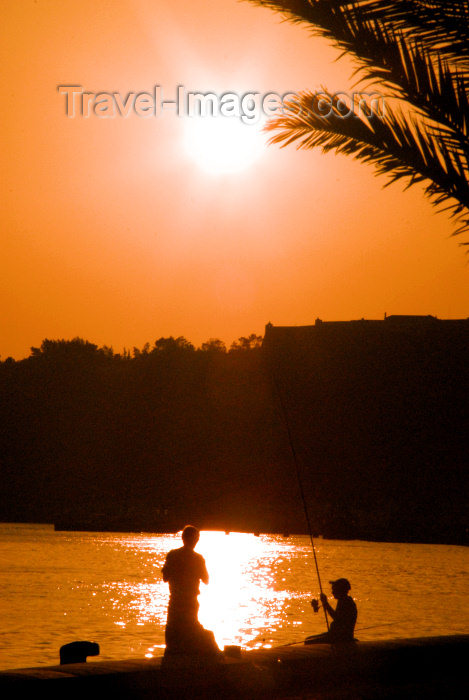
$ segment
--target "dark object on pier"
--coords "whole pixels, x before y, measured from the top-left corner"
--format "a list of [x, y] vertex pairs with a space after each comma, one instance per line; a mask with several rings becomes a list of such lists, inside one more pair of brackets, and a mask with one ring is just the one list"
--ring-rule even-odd
[[99, 646], [97, 643], [88, 641], [76, 641], [63, 645], [60, 649], [60, 664], [62, 665], [86, 662], [87, 656], [98, 656], [100, 652]]
[[241, 659], [241, 647], [237, 645], [225, 645], [224, 648], [223, 652], [225, 657], [237, 659]]

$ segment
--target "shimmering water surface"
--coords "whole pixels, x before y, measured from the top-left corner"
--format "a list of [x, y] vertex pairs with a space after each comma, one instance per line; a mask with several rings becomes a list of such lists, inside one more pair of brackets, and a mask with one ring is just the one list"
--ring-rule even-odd
[[[61, 644], [84, 639], [99, 642], [102, 660], [162, 655], [168, 591], [160, 573], [167, 550], [181, 545], [178, 535], [164, 535], [55, 532], [51, 527], [0, 524], [0, 582], [1, 588], [0, 669], [56, 664]], [[220, 646], [236, 643], [246, 648], [285, 644], [325, 630], [324, 615], [313, 613], [309, 600], [319, 592], [309, 538], [203, 532], [197, 550], [205, 557], [210, 576], [209, 586], [201, 585], [199, 621], [213, 631]], [[346, 575], [352, 582], [352, 594], [358, 606], [357, 638], [372, 639], [467, 633], [469, 626], [469, 549], [462, 547], [317, 540], [317, 554], [323, 584], [329, 593], [328, 580]]]

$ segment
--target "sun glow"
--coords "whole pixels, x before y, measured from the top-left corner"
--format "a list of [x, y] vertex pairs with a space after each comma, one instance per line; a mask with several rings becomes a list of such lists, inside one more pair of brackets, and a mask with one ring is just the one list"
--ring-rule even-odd
[[[209, 585], [200, 584], [199, 604], [199, 620], [206, 629], [213, 631], [217, 642], [221, 650], [226, 645], [235, 644], [250, 648], [271, 647], [277, 637], [276, 631], [288, 625], [299, 625], [300, 621], [291, 619], [290, 601], [291, 595], [288, 589], [276, 582], [273, 566], [279, 566], [279, 560], [288, 562], [288, 554], [292, 549], [292, 544], [274, 537], [233, 532], [228, 535], [220, 531], [202, 531], [196, 549], [205, 559], [209, 576]], [[152, 562], [152, 573], [141, 580], [124, 581], [117, 584], [119, 592], [115, 597], [116, 620], [114, 624], [130, 635], [136, 627], [143, 626], [142, 632], [156, 623], [159, 634], [153, 628], [149, 636], [151, 641], [145, 649], [147, 659], [157, 655], [164, 646], [164, 627], [166, 623], [169, 588], [163, 581], [160, 573], [167, 552], [182, 545], [180, 532], [174, 535], [142, 536], [137, 545], [134, 538], [129, 545], [136, 556], [136, 562]], [[108, 600], [114, 588], [110, 586], [105, 592]]]
[[258, 122], [254, 124], [244, 123], [238, 118], [230, 117], [206, 117], [188, 117], [185, 124], [185, 147], [188, 154], [203, 171], [212, 174], [234, 173], [244, 170], [254, 163], [260, 157], [265, 147], [265, 136], [261, 133], [262, 125]]
[[256, 640], [265, 626], [266, 614], [270, 621], [280, 618], [288, 592], [275, 590], [271, 570], [271, 553], [269, 543], [251, 534], [232, 533], [228, 536], [221, 532], [204, 531], [201, 535], [200, 551], [205, 557], [210, 577], [209, 586], [201, 586], [199, 619], [206, 628], [213, 631], [220, 648], [227, 644], [241, 644], [247, 646], [271, 646], [263, 642]]

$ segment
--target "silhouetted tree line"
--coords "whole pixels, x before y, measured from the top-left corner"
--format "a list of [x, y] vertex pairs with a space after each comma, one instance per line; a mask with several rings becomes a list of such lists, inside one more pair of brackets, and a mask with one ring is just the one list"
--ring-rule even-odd
[[[228, 350], [221, 340], [211, 339], [196, 349], [186, 338], [160, 338], [153, 344], [120, 353], [82, 340], [46, 340], [25, 359], [0, 361], [0, 461], [2, 473], [0, 520], [54, 522], [60, 527], [100, 529], [159, 530], [178, 529], [191, 520], [201, 527], [248, 531], [305, 532], [305, 522], [285, 419], [292, 436], [315, 534], [334, 537], [454, 542], [467, 541], [466, 476], [467, 345], [450, 347], [443, 339], [422, 353], [426, 344], [400, 338], [399, 343], [330, 337], [304, 342], [290, 339], [271, 345], [254, 334], [234, 342]], [[278, 391], [286, 413], [280, 410]]]
[[50, 522], [112, 528], [150, 529], [181, 526], [187, 519], [211, 527], [257, 529], [272, 528], [288, 476], [272, 456], [275, 415], [270, 401], [262, 365], [261, 338], [253, 334], [239, 339], [228, 350], [222, 341], [213, 338], [197, 349], [184, 338], [160, 338], [153, 344], [121, 353], [81, 340], [45, 340], [27, 359], [15, 362], [10, 358], [0, 364], [2, 485], [0, 519]]

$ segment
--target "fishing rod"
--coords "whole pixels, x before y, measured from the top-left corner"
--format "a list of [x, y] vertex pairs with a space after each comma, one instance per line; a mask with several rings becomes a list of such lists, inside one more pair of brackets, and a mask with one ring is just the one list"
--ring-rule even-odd
[[[282, 399], [281, 393], [273, 371], [272, 373], [272, 378], [277, 393], [285, 424], [292, 456], [296, 471], [297, 479], [308, 529], [310, 541], [313, 553], [314, 561], [319, 585], [320, 593], [323, 594], [323, 590], [321, 580], [318, 564], [311, 523], [308, 510], [304, 491], [300, 473], [299, 464], [292, 436], [287, 414], [286, 408]], [[329, 622], [326, 607], [322, 605], [324, 612], [327, 630], [329, 632]]]

